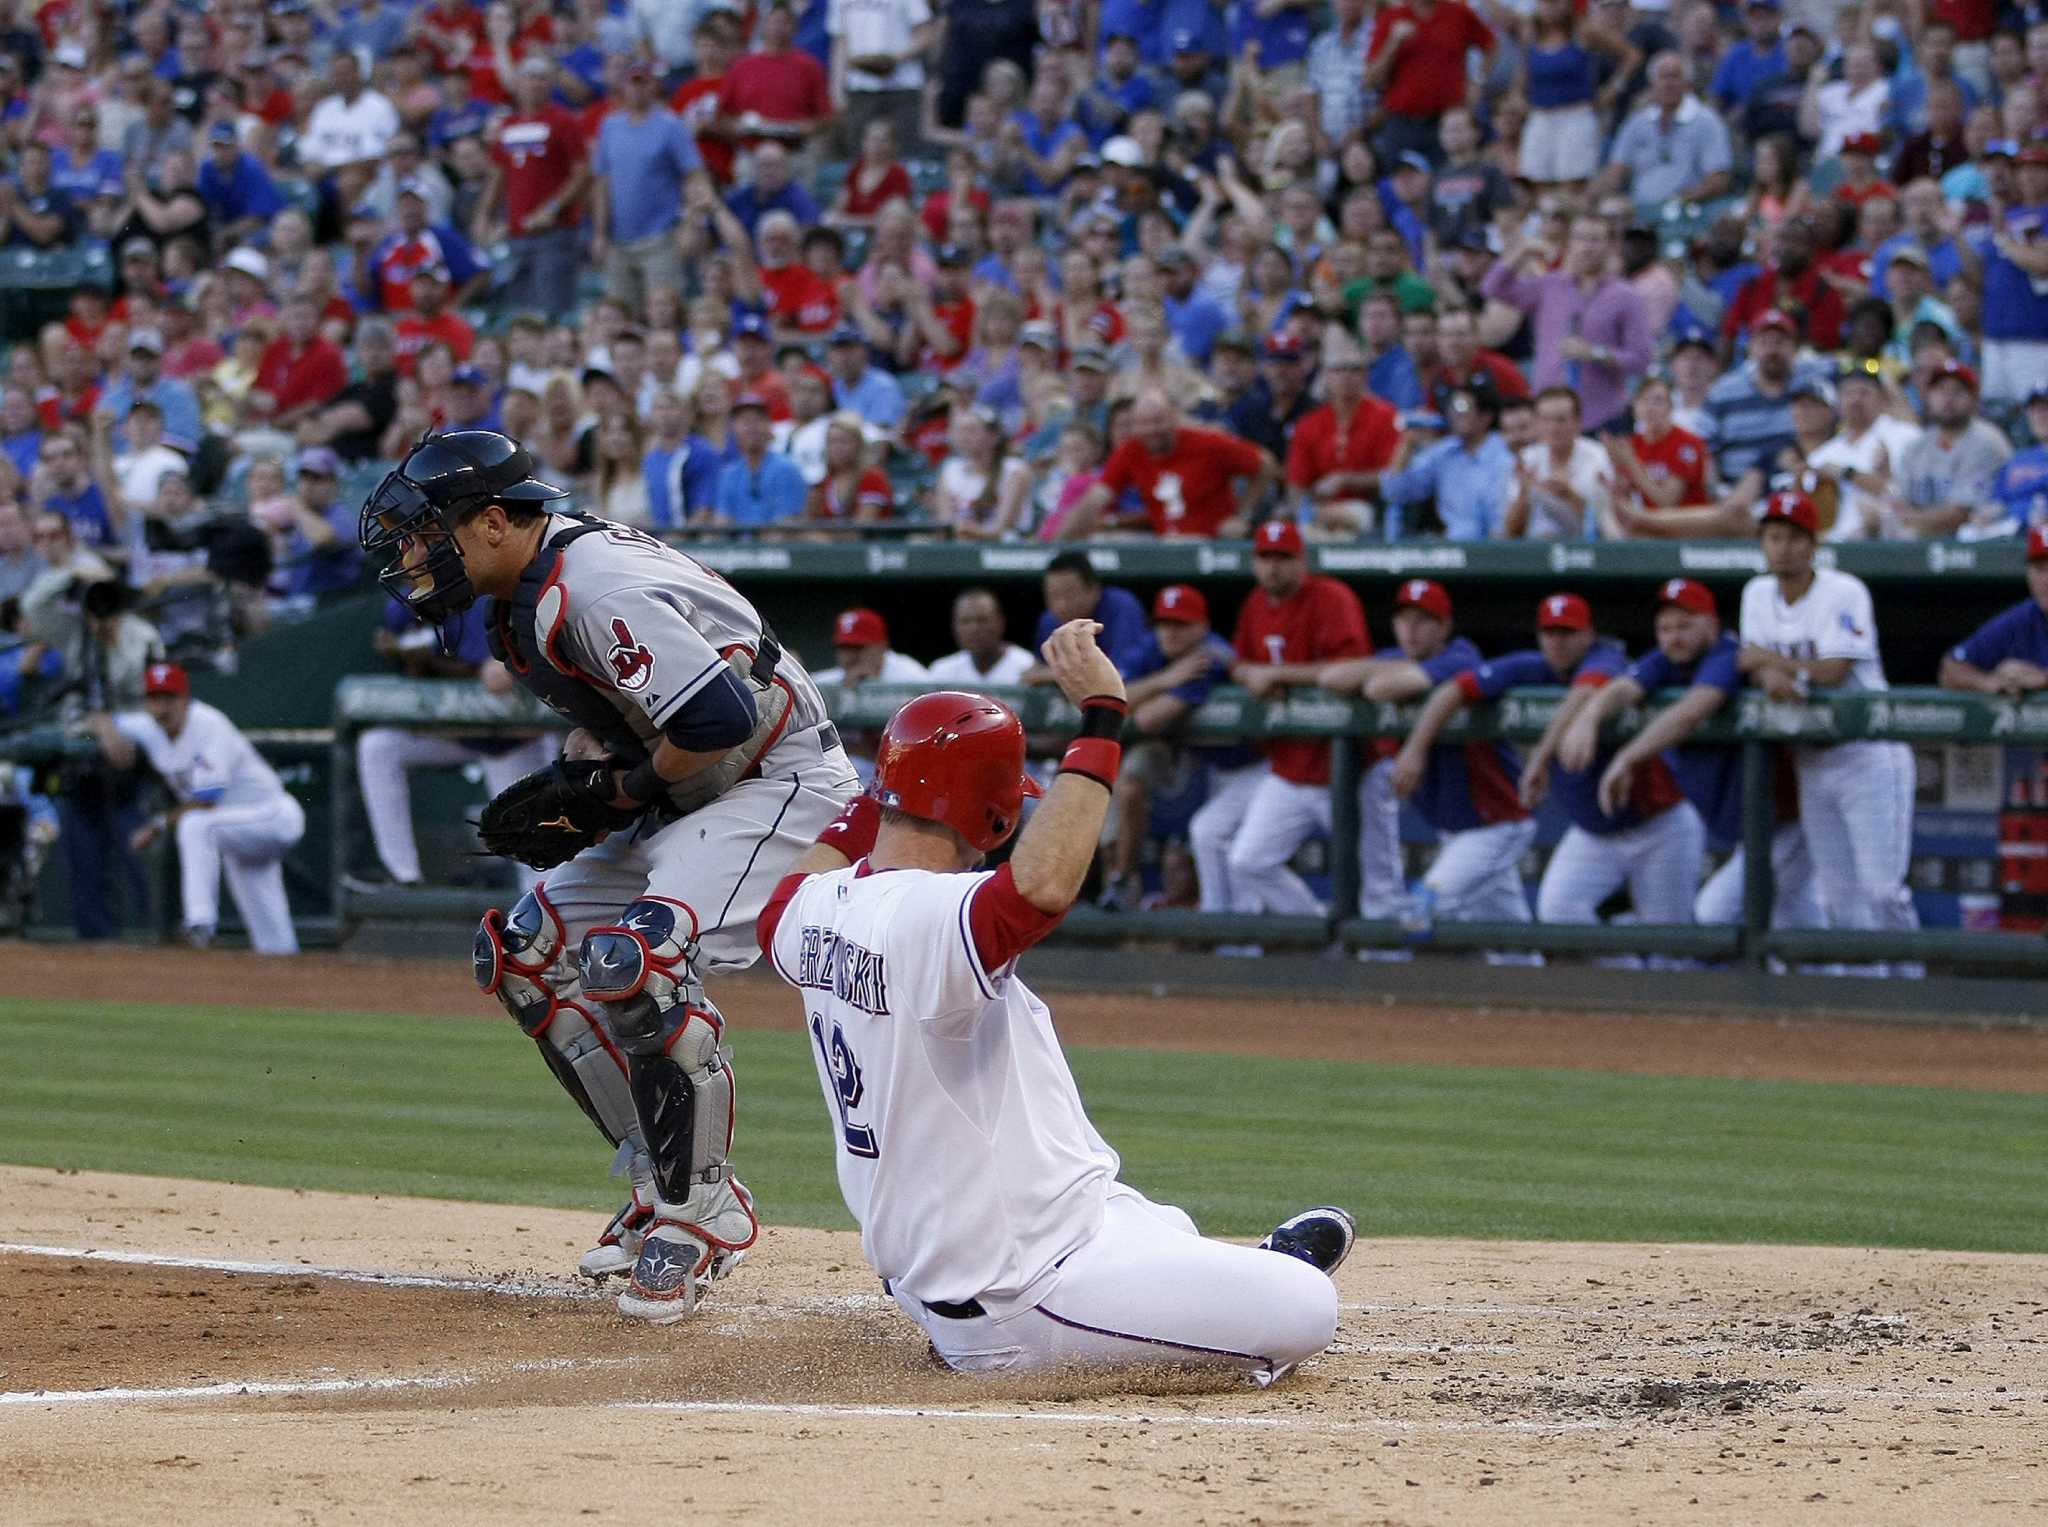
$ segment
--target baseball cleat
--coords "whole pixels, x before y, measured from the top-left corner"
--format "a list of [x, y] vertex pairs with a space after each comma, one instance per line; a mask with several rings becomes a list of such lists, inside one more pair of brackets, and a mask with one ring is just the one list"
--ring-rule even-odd
[[638, 1259], [654, 1216], [653, 1207], [641, 1199], [637, 1192], [611, 1220], [596, 1245], [582, 1255], [578, 1265], [579, 1275], [600, 1284], [612, 1276], [630, 1273]]
[[1284, 1221], [1259, 1243], [1259, 1248], [1278, 1252], [1303, 1260], [1328, 1275], [1333, 1275], [1350, 1253], [1355, 1242], [1355, 1223], [1348, 1211], [1332, 1206], [1320, 1206], [1300, 1212]]

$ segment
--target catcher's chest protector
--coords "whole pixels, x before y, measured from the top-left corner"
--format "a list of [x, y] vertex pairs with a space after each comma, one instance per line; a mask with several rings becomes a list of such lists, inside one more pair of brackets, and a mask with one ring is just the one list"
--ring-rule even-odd
[[507, 600], [493, 599], [486, 630], [489, 648], [537, 698], [573, 724], [592, 731], [614, 755], [637, 761], [647, 750], [610, 701], [599, 692], [599, 680], [563, 670], [574, 666], [566, 658], [558, 659], [542, 647], [555, 633], [537, 633], [538, 610], [545, 591], [560, 578], [567, 546], [583, 536], [606, 529], [602, 523], [589, 521], [568, 527], [545, 540], [522, 574], [517, 591]]

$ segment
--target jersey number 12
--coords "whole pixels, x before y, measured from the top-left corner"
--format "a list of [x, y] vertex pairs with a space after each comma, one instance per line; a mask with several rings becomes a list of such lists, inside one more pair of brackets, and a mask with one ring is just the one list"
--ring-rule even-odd
[[849, 1153], [857, 1157], [879, 1158], [879, 1144], [874, 1128], [852, 1122], [851, 1113], [863, 1101], [864, 1089], [860, 1067], [845, 1039], [841, 1026], [834, 1022], [828, 1042], [821, 1015], [813, 1013], [811, 1017], [811, 1031], [832, 1081], [843, 1140]]

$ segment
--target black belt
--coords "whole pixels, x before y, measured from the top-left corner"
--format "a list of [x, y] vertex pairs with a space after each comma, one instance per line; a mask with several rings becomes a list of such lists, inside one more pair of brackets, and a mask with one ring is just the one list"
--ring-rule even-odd
[[[978, 1301], [971, 1299], [962, 1302], [918, 1301], [924, 1309], [931, 1313], [947, 1319], [971, 1319], [985, 1317], [986, 1311]], [[893, 1290], [889, 1280], [883, 1279], [884, 1292], [893, 1296]]]

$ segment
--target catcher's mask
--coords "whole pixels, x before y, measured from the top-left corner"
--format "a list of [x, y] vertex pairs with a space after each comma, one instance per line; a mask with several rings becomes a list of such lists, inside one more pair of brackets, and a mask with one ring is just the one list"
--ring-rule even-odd
[[477, 596], [453, 533], [462, 520], [493, 503], [540, 503], [569, 497], [567, 491], [534, 478], [531, 454], [507, 436], [490, 430], [464, 430], [422, 439], [366, 499], [359, 516], [359, 540], [366, 554], [383, 562], [379, 583], [421, 622], [438, 624], [470, 607]]

